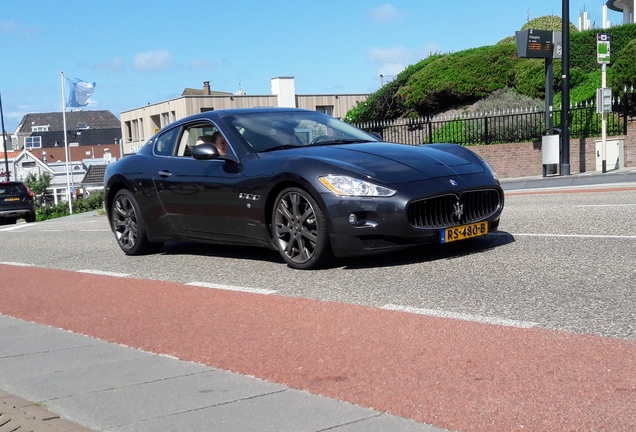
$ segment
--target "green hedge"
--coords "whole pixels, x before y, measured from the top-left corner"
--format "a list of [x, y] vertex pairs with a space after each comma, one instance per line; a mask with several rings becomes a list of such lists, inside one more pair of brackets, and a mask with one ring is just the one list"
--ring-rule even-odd
[[[82, 213], [90, 211], [103, 209], [104, 205], [104, 196], [103, 192], [93, 193], [88, 198], [77, 199], [73, 200], [72, 204], [73, 208], [73, 213]], [[36, 211], [36, 220], [39, 221], [67, 216], [70, 215], [68, 203], [67, 202], [63, 202], [56, 205], [39, 207]]]
[[588, 73], [600, 69], [600, 65], [597, 62], [597, 33], [606, 33], [610, 34], [610, 45], [612, 62], [610, 66], [619, 58], [621, 52], [632, 40], [636, 39], [636, 24], [627, 24], [604, 29], [594, 29], [570, 34], [570, 62], [571, 68], [578, 68], [583, 72]]
[[[411, 115], [424, 116], [431, 115], [474, 102], [501, 88], [510, 87], [522, 94], [535, 98], [543, 98], [545, 94], [545, 68], [543, 59], [518, 59], [515, 43], [501, 43], [496, 45], [470, 49], [454, 53], [433, 55], [407, 68], [393, 81], [372, 94], [367, 101], [360, 103], [346, 115], [345, 121], [353, 123], [394, 119]], [[595, 29], [582, 32], [572, 31], [570, 35], [570, 87], [572, 91], [570, 98], [573, 102], [587, 100], [595, 95], [589, 90], [600, 86], [600, 80], [595, 84], [595, 76], [590, 79], [590, 74], [600, 73], [601, 66], [597, 63], [596, 46], [596, 35], [600, 32], [608, 32], [611, 37], [612, 62], [608, 70], [608, 77], [614, 64], [621, 68], [620, 88], [627, 83], [636, 82], [632, 69], [636, 70], [634, 59], [636, 55], [636, 46], [625, 49], [632, 40], [636, 39], [636, 24], [628, 24], [601, 30]], [[561, 62], [557, 60], [554, 64], [554, 89], [560, 89]], [[627, 55], [629, 60], [620, 60]], [[579, 90], [580, 85], [586, 86]]]

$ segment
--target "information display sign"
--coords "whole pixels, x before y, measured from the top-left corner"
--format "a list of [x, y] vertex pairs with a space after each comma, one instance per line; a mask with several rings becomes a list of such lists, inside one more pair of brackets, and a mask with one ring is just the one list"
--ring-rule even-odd
[[553, 58], [553, 31], [530, 29], [529, 30], [519, 31], [516, 32], [516, 37], [518, 56], [521, 58]]
[[597, 33], [597, 62], [601, 64], [605, 63], [606, 64], [610, 63], [610, 34], [604, 33]]

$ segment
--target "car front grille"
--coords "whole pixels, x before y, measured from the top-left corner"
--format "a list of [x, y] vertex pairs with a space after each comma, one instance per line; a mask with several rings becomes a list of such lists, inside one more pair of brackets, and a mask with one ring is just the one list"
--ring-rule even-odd
[[408, 219], [413, 228], [436, 229], [449, 227], [481, 221], [495, 214], [500, 208], [502, 204], [502, 198], [498, 190], [492, 189], [465, 192], [459, 195], [451, 194], [434, 197], [416, 201], [410, 204], [407, 210]]

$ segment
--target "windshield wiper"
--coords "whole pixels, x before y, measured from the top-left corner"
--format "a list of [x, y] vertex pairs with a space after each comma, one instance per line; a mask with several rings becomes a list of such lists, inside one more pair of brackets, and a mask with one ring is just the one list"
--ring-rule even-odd
[[291, 144], [286, 144], [284, 145], [280, 145], [260, 150], [260, 152], [267, 152], [271, 151], [288, 149], [293, 148], [302, 147], [301, 145]]
[[351, 138], [347, 139], [343, 139], [323, 140], [310, 144], [313, 145], [334, 145], [338, 144], [357, 143], [362, 143], [375, 142], [371, 140], [370, 140], [355, 138]]

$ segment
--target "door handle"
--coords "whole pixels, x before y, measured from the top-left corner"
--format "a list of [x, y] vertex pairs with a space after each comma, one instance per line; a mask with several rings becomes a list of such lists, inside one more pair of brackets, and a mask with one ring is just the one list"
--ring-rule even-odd
[[161, 177], [166, 178], [171, 176], [172, 174], [168, 171], [159, 171], [158, 174]]

